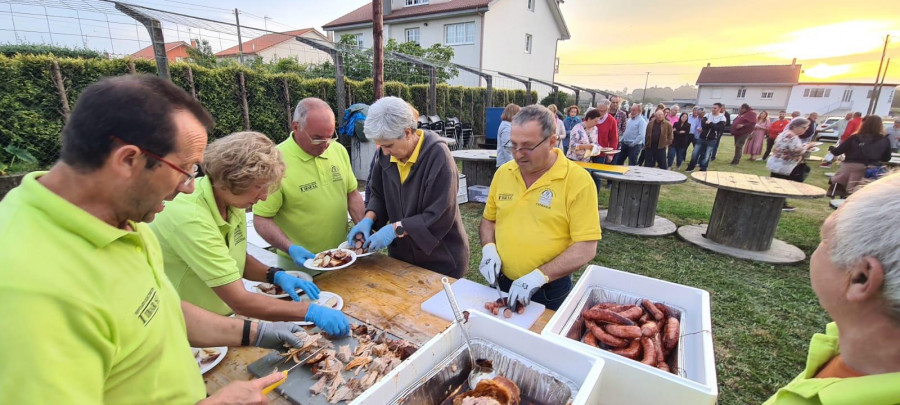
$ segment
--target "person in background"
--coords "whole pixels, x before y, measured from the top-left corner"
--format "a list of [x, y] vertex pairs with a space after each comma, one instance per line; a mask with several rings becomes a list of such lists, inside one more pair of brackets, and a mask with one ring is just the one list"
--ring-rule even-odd
[[[853, 117], [853, 113], [848, 112], [845, 117], [829, 125], [825, 125], [818, 131], [821, 132], [830, 129], [834, 129], [834, 132], [839, 136], [834, 146], [838, 146], [840, 144], [842, 136]], [[830, 167], [835, 156], [830, 152], [828, 152], [819, 167]]]
[[[804, 118], [794, 118], [784, 131], [776, 138], [771, 156], [767, 161], [767, 168], [771, 173], [771, 177], [800, 182], [805, 181], [806, 173], [810, 169], [802, 162], [806, 152], [810, 149], [812, 144], [804, 144], [800, 139], [800, 135], [804, 134], [810, 125], [810, 121]], [[785, 202], [782, 211], [793, 211], [796, 209]]]
[[766, 147], [762, 160], [767, 160], [769, 156], [775, 140], [784, 130], [791, 121], [785, 117], [786, 113], [785, 111], [780, 111], [777, 121], [772, 122], [767, 132]]
[[691, 132], [691, 125], [688, 119], [688, 113], [682, 113], [673, 128], [673, 141], [668, 150], [667, 163], [670, 170], [674, 169], [680, 169], [681, 164], [685, 161], [687, 149], [693, 139]]
[[762, 111], [758, 116], [758, 118], [752, 133], [751, 133], [747, 143], [745, 144], [744, 153], [748, 154], [750, 162], [758, 160], [758, 158], [762, 153], [762, 144], [771, 125], [768, 116], [768, 112]]
[[702, 117], [702, 128], [700, 138], [697, 144], [691, 160], [686, 171], [691, 172], [699, 163], [700, 171], [706, 171], [710, 161], [713, 152], [717, 146], [725, 129], [725, 118], [722, 112], [722, 104], [718, 103], [714, 103], [711, 115]]
[[628, 118], [628, 111], [624, 110], [621, 103], [621, 98], [618, 96], [612, 95], [614, 96], [609, 97], [610, 105], [609, 113], [615, 118], [618, 125], [619, 143], [621, 143], [621, 138], [625, 130], [626, 122]]
[[[653, 113], [648, 115], [648, 119], [647, 120], [648, 124], [655, 116], [656, 112], [661, 111], [663, 112], [664, 116], [668, 114], [667, 112], [668, 108], [664, 104], [660, 103], [656, 106], [656, 110]], [[638, 166], [644, 166], [645, 163], [647, 150], [646, 145], [643, 145], [642, 149], [641, 149], [637, 163]]]
[[572, 129], [574, 126], [582, 121], [578, 116], [580, 111], [578, 105], [571, 105], [566, 110], [566, 117], [563, 121], [564, 126], [566, 131], [566, 136], [564, 140], [564, 152], [568, 151], [571, 140], [570, 138]]
[[[596, 125], [597, 133], [597, 145], [602, 148], [617, 149], [619, 144], [618, 125], [617, 121], [612, 115], [610, 111], [611, 105], [610, 101], [606, 99], [602, 99], [597, 104], [596, 110], [600, 113], [600, 117], [597, 121]], [[594, 163], [599, 163], [606, 164], [612, 162], [613, 156], [603, 153], [595, 156], [590, 160]]]
[[697, 108], [697, 113], [696, 117], [692, 117], [688, 119], [691, 123], [691, 127], [692, 141], [693, 147], [690, 160], [687, 162], [693, 161], [697, 161], [699, 152], [699, 148], [700, 138], [702, 131], [702, 125], [703, 119], [706, 115], [706, 108]]
[[[514, 119], [511, 140], [516, 160], [498, 169], [492, 181], [479, 232], [482, 245], [482, 259], [478, 269], [490, 285], [509, 292], [509, 304], [512, 309], [518, 304], [527, 305], [532, 301], [540, 303], [552, 310], [557, 310], [572, 289], [572, 274], [593, 259], [597, 252], [597, 241], [601, 239], [596, 190], [588, 172], [563, 156], [561, 151], [550, 146], [555, 142], [554, 119], [545, 107], [538, 105], [526, 106]], [[635, 114], [640, 114], [640, 107]]]
[[[666, 119], [668, 121], [672, 113], [670, 108], [665, 108], [663, 109], [664, 115], [664, 119]], [[652, 116], [651, 119], [653, 118]]]
[[[724, 105], [725, 104], [718, 103], [720, 107], [719, 108], [720, 112], [724, 117], [725, 127], [728, 128], [732, 126], [732, 122], [731, 115], [727, 110]], [[724, 136], [724, 130], [719, 139], [713, 148], [711, 154], [710, 161], [715, 161], [717, 156], [717, 152], [721, 141], [721, 136]]]
[[646, 133], [647, 122], [641, 114], [643, 108], [641, 104], [636, 103], [631, 106], [631, 112], [626, 124], [626, 130], [622, 137], [621, 152], [616, 156], [617, 164], [624, 165], [627, 158], [630, 166], [638, 165], [638, 155], [643, 148], [643, 144]]
[[680, 114], [680, 108], [681, 107], [676, 104], [670, 108], [670, 114], [666, 117], [670, 124], [674, 126], [679, 120]]
[[865, 186], [851, 196], [825, 220], [820, 233], [821, 241], [810, 258], [810, 283], [821, 307], [833, 321], [825, 326], [825, 333], [816, 333], [811, 338], [804, 368], [794, 379], [774, 393], [763, 405], [884, 404], [896, 404], [900, 398], [900, 319], [900, 238], [900, 191], [900, 174], [891, 174]]
[[735, 145], [734, 156], [730, 164], [733, 166], [739, 165], [741, 159], [745, 143], [755, 128], [757, 121], [757, 114], [748, 104], [744, 103], [739, 110], [739, 116], [732, 122], [731, 129]]
[[796, 110], [791, 113], [791, 120], [792, 120], [801, 116], [802, 115], [801, 111], [797, 110]]
[[886, 135], [891, 143], [892, 152], [896, 153], [900, 152], [900, 120], [896, 120], [891, 127], [886, 130]]
[[600, 146], [597, 140], [597, 123], [602, 115], [599, 109], [593, 109], [586, 113], [583, 121], [575, 125], [570, 134], [571, 141], [569, 149], [566, 155], [569, 160], [584, 162], [590, 162], [592, 155], [599, 153]]
[[498, 128], [497, 141], [497, 150], [496, 167], [500, 167], [507, 162], [514, 158], [506, 146], [509, 142], [509, 138], [512, 118], [519, 112], [520, 108], [518, 105], [510, 103], [504, 109], [501, 115], [501, 122]]
[[556, 147], [561, 149], [565, 152], [563, 148], [563, 142], [566, 137], [566, 133], [565, 128], [563, 121], [559, 118], [558, 109], [555, 104], [552, 104], [547, 107], [553, 114], [556, 119], [556, 134], [559, 139], [557, 143]]
[[813, 141], [815, 136], [816, 130], [816, 125], [817, 125], [816, 121], [818, 118], [818, 113], [813, 112], [809, 114], [807, 119], [810, 123], [808, 128], [805, 133], [800, 136], [800, 138], [803, 143], [807, 143]]
[[254, 228], [262, 238], [275, 247], [280, 255], [290, 258], [296, 266], [302, 268], [306, 260], [315, 257], [316, 253], [335, 248], [343, 242], [349, 215], [354, 223], [362, 220], [364, 205], [347, 151], [341, 144], [336, 142], [335, 117], [331, 107], [323, 100], [316, 98], [306, 98], [299, 101], [295, 109], [291, 125], [291, 134], [278, 145], [287, 168], [279, 188], [266, 199], [253, 205]]
[[457, 203], [458, 177], [457, 166], [447, 146], [436, 133], [417, 129], [417, 112], [404, 100], [393, 96], [381, 98], [370, 107], [364, 126], [366, 137], [380, 146], [382, 152], [373, 175], [371, 191], [364, 218], [346, 234], [347, 243], [351, 243], [357, 234], [362, 233], [365, 239], [364, 248], [371, 252], [388, 248], [388, 255], [394, 258], [450, 277], [459, 278], [464, 276], [469, 263], [469, 245]]
[[843, 197], [854, 192], [859, 184], [865, 177], [867, 168], [871, 166], [878, 165], [891, 159], [891, 146], [890, 141], [884, 134], [883, 122], [880, 116], [872, 115], [864, 118], [858, 134], [853, 135], [836, 147], [830, 147], [829, 151], [835, 156], [845, 155], [844, 161], [837, 172], [830, 180], [830, 184], [835, 187], [833, 194]]
[[646, 155], [644, 167], [658, 167], [664, 170], [668, 169], [666, 158], [666, 151], [673, 140], [673, 127], [666, 118], [663, 111], [657, 110], [653, 118], [648, 124], [646, 129], [644, 147]]
[[[268, 137], [258, 132], [237, 132], [208, 144], [201, 167], [205, 176], [195, 180], [195, 193], [178, 195], [150, 225], [159, 240], [167, 276], [182, 299], [206, 310], [226, 316], [236, 313], [251, 318], [274, 321], [310, 321], [332, 336], [343, 336], [349, 333], [349, 322], [341, 312], [309, 302], [319, 298], [319, 289], [314, 283], [291, 275], [279, 268], [266, 266], [247, 252], [247, 225], [245, 209], [262, 200], [281, 183], [285, 168], [280, 151]], [[284, 301], [245, 290], [242, 279], [272, 283], [282, 288], [293, 300]], [[301, 301], [296, 288], [308, 296], [309, 300]]]

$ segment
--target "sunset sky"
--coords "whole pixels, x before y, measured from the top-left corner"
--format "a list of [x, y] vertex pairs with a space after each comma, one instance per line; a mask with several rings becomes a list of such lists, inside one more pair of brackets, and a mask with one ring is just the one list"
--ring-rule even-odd
[[[699, 71], [708, 62], [716, 66], [778, 64], [789, 64], [795, 56], [803, 66], [801, 81], [836, 81], [871, 82], [875, 77], [885, 35], [893, 35], [887, 54], [895, 60], [888, 72], [887, 82], [900, 83], [900, 7], [895, 0], [838, 1], [824, 0], [813, 2], [762, 0], [751, 2], [706, 2], [694, 3], [648, 0], [612, 1], [586, 0], [565, 0], [561, 8], [573, 38], [559, 43], [560, 71], [556, 78], [558, 82], [611, 90], [643, 88], [646, 72], [650, 72], [649, 86], [676, 86], [695, 83]], [[368, 2], [364, 0], [266, 0], [254, 2], [235, 0], [129, 0], [137, 4], [224, 21], [233, 21], [232, 8], [241, 8], [241, 24], [281, 31], [322, 25]], [[55, 35], [54, 42], [76, 47], [84, 43], [93, 49], [108, 50], [112, 46], [117, 54], [134, 52], [149, 43], [134, 40], [137, 35], [146, 38], [145, 30], [126, 25], [114, 35], [127, 38], [111, 43], [103, 15], [95, 21], [90, 20], [91, 14], [81, 11], [82, 27], [72, 18], [50, 18], [54, 32], [69, 30], [69, 35]], [[17, 41], [10, 29], [14, 22], [21, 41], [48, 42], [47, 35], [35, 32], [48, 30], [43, 8], [9, 3], [0, 6], [0, 43]], [[167, 40], [190, 39], [185, 25], [177, 38], [167, 33]], [[73, 16], [75, 12], [50, 8], [50, 15]], [[10, 18], [11, 12], [18, 13], [14, 21]], [[83, 39], [78, 34], [95, 35]]]

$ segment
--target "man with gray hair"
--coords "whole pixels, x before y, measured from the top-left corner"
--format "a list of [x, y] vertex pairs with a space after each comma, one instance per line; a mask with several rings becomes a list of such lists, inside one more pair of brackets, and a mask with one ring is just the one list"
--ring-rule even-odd
[[[358, 233], [365, 239], [364, 248], [375, 251], [387, 248], [391, 257], [455, 278], [463, 277], [469, 265], [469, 244], [457, 204], [458, 174], [455, 162], [446, 144], [436, 133], [417, 129], [417, 114], [409, 104], [397, 97], [383, 97], [369, 107], [364, 129], [367, 138], [377, 144], [383, 153], [378, 155], [371, 177], [370, 190], [364, 219], [354, 226], [346, 236], [347, 242], [352, 244]], [[369, 236], [373, 226], [379, 227], [378, 231]]]
[[533, 300], [552, 310], [557, 310], [572, 288], [572, 274], [593, 259], [597, 251], [597, 241], [601, 239], [599, 220], [597, 190], [588, 172], [565, 157], [561, 150], [553, 148], [556, 136], [553, 129], [554, 118], [544, 106], [531, 105], [522, 109], [513, 119], [510, 141], [514, 159], [498, 169], [493, 178], [479, 231], [482, 245], [482, 258], [479, 269], [489, 284], [509, 292], [509, 307], [514, 310], [520, 305], [525, 306]]
[[[622, 108], [620, 96], [614, 95], [609, 97], [610, 106], [609, 104], [609, 114], [613, 116], [616, 121], [618, 126], [617, 128], [619, 136], [621, 137], [625, 130], [625, 123], [627, 119], [628, 113]], [[618, 140], [621, 141], [621, 138]]]
[[300, 101], [295, 109], [290, 136], [278, 146], [282, 153], [286, 167], [280, 188], [263, 201], [254, 204], [254, 226], [259, 235], [278, 250], [279, 255], [290, 257], [296, 266], [303, 267], [304, 261], [314, 257], [315, 253], [334, 248], [344, 241], [348, 211], [354, 223], [362, 219], [364, 206], [346, 149], [338, 143], [333, 143], [336, 139], [334, 113], [326, 102], [317, 98], [305, 98]]
[[818, 333], [812, 336], [805, 369], [790, 383], [776, 392], [764, 405], [797, 404], [896, 404], [900, 399], [900, 321], [900, 235], [900, 216], [896, 215], [900, 207], [900, 174], [895, 173], [867, 185], [850, 196], [845, 203], [827, 218], [821, 229], [821, 241], [810, 260], [810, 281], [821, 306], [834, 321], [826, 326], [824, 334]]

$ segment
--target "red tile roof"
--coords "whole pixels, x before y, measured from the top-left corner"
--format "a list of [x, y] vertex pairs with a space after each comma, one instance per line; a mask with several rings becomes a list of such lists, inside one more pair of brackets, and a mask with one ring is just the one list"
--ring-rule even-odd
[[[255, 53], [289, 40], [293, 40], [297, 36], [303, 35], [311, 31], [316, 31], [312, 28], [295, 30], [278, 33], [266, 34], [243, 43], [243, 54], [255, 54]], [[238, 55], [238, 45], [232, 47], [216, 53], [217, 57]]]
[[[466, 10], [487, 7], [492, 0], [452, 0], [444, 2], [424, 5], [412, 6], [395, 9], [389, 14], [383, 17], [384, 21], [388, 21], [408, 17], [441, 13], [445, 12]], [[322, 29], [329, 30], [342, 26], [360, 23], [372, 22], [372, 3], [368, 3], [345, 15], [324, 25]]]
[[777, 84], [794, 85], [798, 83], [801, 70], [801, 64], [794, 65], [772, 65], [750, 66], [737, 66], [715, 67], [707, 66], [702, 69], [695, 84]]
[[[151, 60], [155, 59], [154, 51], [152, 45], [138, 51], [131, 55], [132, 57]], [[164, 43], [166, 53], [168, 54], [171, 51], [181, 46], [190, 47], [187, 43], [183, 41], [176, 41], [172, 42]]]

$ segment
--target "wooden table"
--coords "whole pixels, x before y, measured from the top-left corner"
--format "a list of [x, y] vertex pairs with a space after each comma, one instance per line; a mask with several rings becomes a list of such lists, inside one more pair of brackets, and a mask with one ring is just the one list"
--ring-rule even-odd
[[466, 177], [467, 185], [475, 185], [490, 186], [492, 178], [496, 169], [496, 150], [488, 149], [465, 149], [459, 150], [451, 151], [451, 155], [457, 160], [462, 161], [462, 172]]
[[593, 176], [609, 180], [611, 184], [611, 192], [609, 202], [609, 209], [600, 211], [601, 225], [602, 229], [642, 236], [662, 236], [669, 235], [675, 232], [677, 228], [675, 224], [667, 219], [656, 215], [658, 199], [661, 185], [684, 183], [687, 179], [685, 175], [677, 172], [653, 168], [634, 166], [629, 166], [627, 172], [623, 174], [598, 171], [591, 172]]
[[[377, 253], [372, 256], [360, 258], [352, 267], [332, 272], [324, 272], [314, 278], [321, 290], [337, 293], [344, 299], [343, 313], [388, 331], [417, 345], [421, 345], [449, 326], [450, 322], [422, 311], [420, 304], [443, 289], [440, 280], [443, 275]], [[208, 393], [216, 392], [231, 381], [248, 380], [252, 378], [246, 367], [271, 351], [267, 349], [231, 347], [222, 362], [204, 376]], [[555, 312], [547, 309], [529, 330], [539, 334]], [[268, 397], [271, 404], [288, 404], [288, 400], [273, 391]]]
[[807, 199], [824, 197], [826, 193], [822, 188], [787, 180], [742, 173], [708, 171], [691, 173], [692, 179], [702, 184], [718, 188], [710, 219], [709, 225], [695, 225], [683, 226], [678, 229], [678, 235], [688, 241], [706, 249], [740, 258], [778, 264], [796, 263], [805, 259], [805, 253], [796, 247], [774, 238], [775, 233], [786, 198], [802, 198]]

